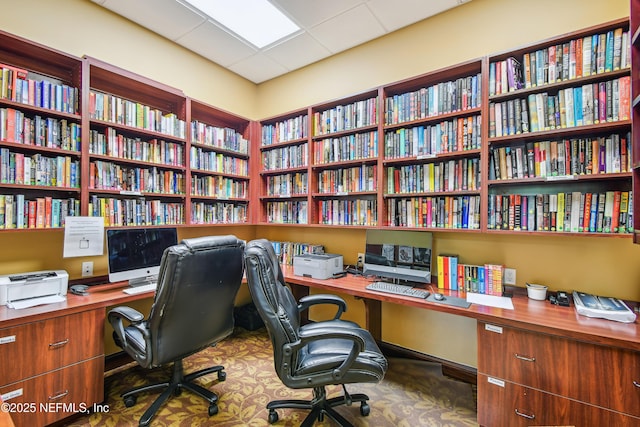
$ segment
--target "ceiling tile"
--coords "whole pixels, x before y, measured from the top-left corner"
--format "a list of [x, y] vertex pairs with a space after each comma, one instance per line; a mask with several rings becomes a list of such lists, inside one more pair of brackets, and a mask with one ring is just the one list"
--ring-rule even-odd
[[173, 40], [188, 32], [206, 20], [204, 16], [174, 0], [138, 0], [134, 1], [126, 0], [105, 0], [101, 5], [121, 15], [171, 40]]
[[394, 31], [401, 28], [442, 12], [458, 5], [460, 0], [433, 0], [429, 1], [419, 0], [396, 0], [392, 1], [384, 0], [368, 0], [367, 5], [388, 32]]
[[384, 29], [366, 6], [361, 5], [309, 29], [310, 34], [333, 53], [337, 53], [383, 35], [385, 33]]
[[291, 71], [312, 63], [331, 55], [331, 52], [324, 47], [314, 39], [308, 33], [303, 33], [284, 42], [274, 46], [264, 51], [266, 55], [285, 67], [287, 70]]
[[287, 72], [287, 69], [270, 58], [263, 54], [260, 53], [244, 59], [226, 68], [256, 83], [260, 83]]
[[271, 0], [272, 3], [303, 27], [308, 28], [317, 25], [358, 5], [366, 2], [362, 0], [324, 0], [320, 1], [316, 0]]
[[227, 67], [235, 63], [256, 53], [256, 49], [237, 38], [232, 36], [227, 32], [211, 21], [207, 21], [176, 40], [175, 41], [185, 47], [215, 62], [224, 67]]

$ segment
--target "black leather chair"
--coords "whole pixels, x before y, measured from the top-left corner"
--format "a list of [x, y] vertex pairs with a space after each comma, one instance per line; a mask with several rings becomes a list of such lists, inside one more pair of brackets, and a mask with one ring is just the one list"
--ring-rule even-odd
[[109, 310], [108, 318], [114, 329], [114, 340], [144, 368], [152, 368], [173, 363], [172, 378], [165, 382], [143, 386], [126, 392], [122, 396], [127, 407], [135, 405], [137, 393], [166, 388], [141, 417], [138, 425], [147, 426], [163, 403], [173, 394], [178, 395], [182, 389], [187, 389], [205, 398], [209, 403], [208, 414], [213, 415], [218, 412], [218, 395], [191, 381], [201, 376], [216, 372], [219, 380], [223, 381], [226, 377], [223, 366], [215, 366], [185, 375], [183, 369], [183, 358], [200, 351], [222, 340], [233, 332], [234, 324], [233, 312], [235, 299], [243, 277], [243, 260], [244, 242], [233, 236], [213, 236], [184, 240], [179, 244], [166, 249], [162, 258], [156, 294], [148, 319], [134, 309], [124, 306]]
[[[360, 413], [364, 416], [369, 414], [368, 396], [364, 394], [348, 394], [345, 384], [356, 383], [376, 383], [382, 380], [386, 372], [387, 362], [370, 333], [353, 322], [340, 319], [341, 314], [347, 309], [343, 299], [334, 295], [309, 295], [296, 302], [291, 291], [286, 285], [275, 251], [268, 240], [261, 239], [248, 242], [245, 252], [245, 267], [250, 292], [257, 309], [265, 324], [273, 346], [275, 370], [283, 384], [293, 389], [313, 388], [313, 400], [279, 400], [268, 403], [270, 424], [278, 420], [277, 408], [311, 409], [301, 426], [311, 426], [317, 420], [323, 420], [325, 414], [342, 426], [351, 426], [349, 422], [333, 408], [339, 405], [360, 402]], [[333, 304], [337, 306], [337, 313], [333, 319], [300, 325], [300, 312], [316, 304]], [[343, 385], [344, 395], [327, 399], [326, 390], [327, 385]]]

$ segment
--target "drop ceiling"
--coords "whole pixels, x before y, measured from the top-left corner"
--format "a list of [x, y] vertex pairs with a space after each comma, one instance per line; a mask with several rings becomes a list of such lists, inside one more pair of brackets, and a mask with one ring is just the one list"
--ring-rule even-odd
[[255, 83], [261, 83], [369, 41], [462, 4], [471, 0], [269, 0], [302, 29], [290, 37], [261, 49], [255, 47], [229, 31], [197, 9], [179, 0], [90, 0], [144, 27]]

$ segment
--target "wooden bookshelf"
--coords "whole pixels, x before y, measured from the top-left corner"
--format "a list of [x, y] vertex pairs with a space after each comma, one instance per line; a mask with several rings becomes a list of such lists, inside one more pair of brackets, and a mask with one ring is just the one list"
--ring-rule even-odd
[[640, 191], [640, 0], [632, 0], [630, 6], [630, 24], [631, 46], [631, 96], [632, 102], [631, 106], [632, 138], [632, 159], [633, 191], [636, 196], [630, 206], [636, 214], [633, 216], [633, 240], [636, 244], [640, 243], [640, 215], [637, 214], [640, 210], [640, 201], [637, 196]]

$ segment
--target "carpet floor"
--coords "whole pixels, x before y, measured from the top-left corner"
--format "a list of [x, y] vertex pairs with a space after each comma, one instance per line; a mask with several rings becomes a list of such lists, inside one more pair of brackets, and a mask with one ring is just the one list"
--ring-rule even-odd
[[[179, 396], [170, 398], [153, 419], [151, 426], [269, 426], [266, 404], [273, 399], [311, 399], [311, 390], [292, 390], [283, 386], [274, 370], [271, 344], [264, 328], [257, 331], [247, 331], [237, 327], [235, 334], [214, 346], [184, 360], [185, 373], [218, 364], [225, 365], [226, 381], [219, 382], [215, 373], [198, 379], [200, 384], [218, 394], [219, 413], [211, 417], [207, 415], [208, 403], [186, 390]], [[475, 394], [470, 384], [450, 379], [442, 375], [439, 364], [390, 357], [388, 373], [380, 384], [356, 384], [348, 386], [349, 393], [367, 393], [370, 398], [370, 416], [360, 416], [359, 404], [336, 408], [340, 413], [356, 426], [384, 426], [405, 427], [428, 426], [436, 427], [477, 426]], [[150, 393], [139, 394], [136, 405], [130, 408], [125, 407], [119, 394], [134, 387], [154, 381], [164, 381], [170, 377], [170, 367], [164, 367], [151, 370], [142, 369], [135, 364], [130, 364], [106, 374], [104, 411], [77, 418], [66, 424], [70, 427], [105, 426], [116, 427], [137, 425], [139, 418], [158, 395]], [[279, 409], [279, 419], [273, 426], [298, 426], [307, 414], [304, 410]], [[343, 389], [337, 385], [327, 388], [328, 397], [340, 396]], [[332, 422], [326, 418], [316, 426], [332, 426]]]

